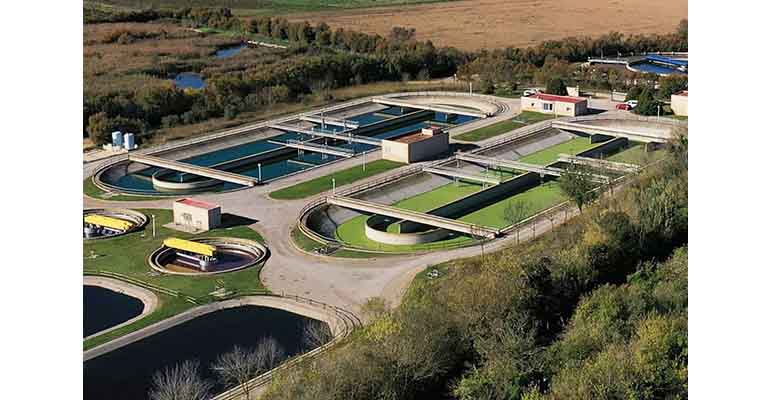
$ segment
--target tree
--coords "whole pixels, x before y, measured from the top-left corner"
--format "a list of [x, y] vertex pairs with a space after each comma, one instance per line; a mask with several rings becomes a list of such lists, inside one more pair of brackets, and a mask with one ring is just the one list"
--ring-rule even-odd
[[470, 233], [471, 237], [479, 243], [481, 247], [481, 258], [483, 263], [485, 253], [484, 248], [485, 243], [488, 238], [486, 235], [486, 230], [483, 226], [474, 224], [470, 228]]
[[211, 390], [213, 386], [211, 383], [202, 379], [199, 373], [199, 363], [196, 361], [186, 361], [182, 363], [155, 373], [152, 379], [152, 388], [149, 394], [149, 398], [153, 400], [208, 400], [211, 396]]
[[546, 86], [546, 93], [557, 95], [567, 95], [567, 89], [564, 80], [558, 77], [549, 79]]
[[640, 115], [644, 115], [648, 116], [657, 114], [659, 104], [654, 98], [651, 90], [645, 87], [641, 92], [638, 98], [638, 104], [633, 110], [633, 112]]
[[325, 323], [315, 320], [310, 320], [303, 325], [302, 332], [302, 341], [306, 349], [308, 350], [317, 348], [329, 342], [332, 337], [328, 327]]
[[260, 374], [269, 370], [276, 366], [284, 357], [285, 353], [281, 347], [274, 338], [269, 337], [260, 340], [255, 348], [251, 350], [237, 345], [230, 351], [219, 356], [212, 366], [212, 368], [218, 376], [223, 385], [228, 386], [238, 386], [248, 399], [251, 389], [248, 383], [252, 379]]
[[558, 180], [561, 191], [572, 200], [582, 213], [583, 206], [590, 203], [598, 198], [598, 192], [593, 190], [596, 186], [592, 179], [593, 175], [589, 169], [582, 165], [578, 164], [571, 164], [565, 171]]
[[257, 344], [255, 351], [259, 373], [265, 372], [277, 366], [282, 361], [285, 359], [286, 355], [285, 351], [281, 345], [272, 337], [268, 337], [260, 340]]
[[[528, 213], [530, 208], [528, 203], [524, 201], [510, 201], [506, 206], [503, 215], [506, 222], [510, 225], [516, 224], [525, 219]], [[516, 232], [517, 237], [516, 238], [518, 244], [519, 240], [520, 227], [517, 227]]]
[[671, 75], [664, 77], [660, 80], [660, 96], [665, 99], [669, 98], [671, 95], [688, 88], [688, 77], [685, 75]]
[[238, 385], [248, 400], [251, 389], [247, 383], [259, 373], [259, 363], [256, 356], [256, 352], [236, 345], [232, 350], [219, 356], [212, 366], [212, 370], [218, 375], [220, 382], [227, 387]]

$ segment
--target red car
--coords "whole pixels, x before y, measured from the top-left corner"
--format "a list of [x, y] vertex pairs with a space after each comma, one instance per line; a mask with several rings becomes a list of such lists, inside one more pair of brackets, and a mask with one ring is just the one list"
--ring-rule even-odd
[[632, 108], [629, 104], [625, 103], [620, 103], [616, 105], [616, 109], [621, 110], [631, 110]]

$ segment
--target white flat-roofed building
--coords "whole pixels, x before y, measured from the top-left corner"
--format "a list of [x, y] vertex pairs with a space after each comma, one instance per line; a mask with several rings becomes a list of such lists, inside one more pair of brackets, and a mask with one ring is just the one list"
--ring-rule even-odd
[[174, 224], [182, 226], [195, 231], [206, 231], [217, 228], [221, 223], [221, 207], [218, 205], [190, 198], [185, 198], [173, 202], [173, 214]]
[[553, 95], [542, 93], [538, 93], [530, 96], [521, 97], [521, 109], [524, 111], [530, 111], [549, 114], [554, 114], [564, 116], [577, 116], [586, 114], [588, 111], [588, 99], [583, 97]]

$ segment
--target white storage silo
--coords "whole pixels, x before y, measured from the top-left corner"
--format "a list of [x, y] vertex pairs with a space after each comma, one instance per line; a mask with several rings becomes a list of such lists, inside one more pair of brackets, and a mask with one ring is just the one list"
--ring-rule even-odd
[[118, 131], [114, 131], [113, 133], [112, 131], [112, 146], [116, 148], [122, 148], [123, 146], [123, 136], [122, 132]]
[[133, 133], [126, 133], [123, 138], [124, 144], [126, 150], [133, 150], [135, 146], [135, 137]]

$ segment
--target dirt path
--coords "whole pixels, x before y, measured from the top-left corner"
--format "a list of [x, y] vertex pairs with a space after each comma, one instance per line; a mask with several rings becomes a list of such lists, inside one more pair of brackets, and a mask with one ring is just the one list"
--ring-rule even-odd
[[415, 28], [419, 40], [432, 40], [436, 45], [453, 46], [466, 50], [514, 46], [530, 46], [546, 40], [559, 39], [570, 36], [595, 36], [613, 31], [624, 33], [668, 33], [673, 31], [681, 19], [688, 17], [688, 0], [587, 0], [579, 1], [557, 0], [467, 0], [405, 7], [390, 7], [294, 14], [289, 17], [290, 21], [309, 20], [315, 22], [326, 21], [330, 26], [387, 35], [394, 26]]

